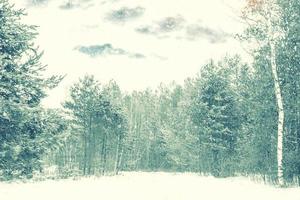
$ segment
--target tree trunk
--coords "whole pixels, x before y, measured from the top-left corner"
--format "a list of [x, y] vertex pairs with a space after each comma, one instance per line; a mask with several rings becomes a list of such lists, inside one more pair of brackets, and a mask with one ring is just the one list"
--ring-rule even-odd
[[200, 175], [202, 173], [202, 169], [201, 156], [201, 137], [199, 132], [198, 135], [198, 171]]
[[96, 144], [96, 135], [94, 131], [93, 130], [93, 120], [92, 115], [90, 112], [89, 121], [89, 139], [90, 143], [89, 150], [90, 148], [89, 157], [89, 173], [90, 175], [95, 173], [95, 160]]
[[[269, 39], [270, 52], [270, 56], [271, 68], [273, 77], [275, 93], [277, 104], [278, 116], [278, 120], [277, 141], [277, 170], [278, 182], [280, 186], [284, 186], [283, 171], [283, 167], [282, 163], [283, 157], [283, 137], [284, 117], [284, 112], [282, 95], [278, 76], [276, 61], [276, 54], [275, 43], [273, 37]], [[268, 26], [269, 32], [269, 36], [272, 36], [273, 34], [271, 29], [272, 25], [270, 19], [271, 21], [271, 15], [269, 15]]]
[[[296, 151], [299, 156], [300, 154], [300, 129], [299, 131], [300, 123], [300, 113], [298, 109], [297, 114], [297, 119], [296, 128], [297, 126], [296, 131]], [[300, 185], [300, 165], [298, 165], [297, 177], [298, 185], [299, 187]]]
[[93, 145], [91, 145], [92, 143], [92, 118], [91, 113], [89, 113], [88, 132], [88, 161], [87, 170], [88, 175], [91, 175], [92, 165], [92, 158], [93, 150], [91, 146]]
[[116, 175], [118, 175], [119, 170], [120, 168], [120, 164], [122, 155], [123, 151], [122, 153], [122, 145], [121, 147], [122, 140], [121, 142], [122, 138], [121, 140], [122, 137], [120, 133], [119, 132], [117, 145], [116, 156], [115, 167], [114, 167], [115, 169], [114, 170]]
[[102, 162], [101, 161], [102, 166], [101, 173], [103, 176], [105, 172], [106, 162], [106, 140], [107, 134], [105, 129], [104, 132], [104, 133], [102, 141], [101, 156], [101, 160]]
[[85, 129], [84, 131], [84, 151], [83, 166], [83, 175], [86, 175], [87, 163], [87, 133]]

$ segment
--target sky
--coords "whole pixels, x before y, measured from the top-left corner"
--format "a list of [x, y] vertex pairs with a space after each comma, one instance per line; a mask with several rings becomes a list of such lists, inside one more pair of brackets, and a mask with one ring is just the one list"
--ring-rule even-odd
[[[129, 92], [135, 90], [141, 90], [149, 87], [154, 88], [162, 82], [167, 83], [174, 81], [182, 84], [185, 78], [195, 76], [203, 65], [210, 59], [218, 60], [227, 55], [239, 54], [246, 58], [247, 56], [239, 42], [234, 39], [234, 35], [243, 31], [243, 26], [238, 17], [243, 4], [241, 0], [115, 0], [9, 0], [20, 8], [25, 7], [28, 15], [23, 20], [26, 24], [38, 25], [38, 36], [35, 43], [44, 52], [42, 63], [48, 65], [46, 75], [54, 74], [67, 75], [58, 87], [49, 92], [49, 96], [42, 103], [47, 107], [59, 107], [61, 102], [68, 96], [68, 90], [81, 76], [93, 74], [100, 83], [104, 84], [113, 79], [117, 82], [122, 90]], [[33, 6], [32, 1], [40, 2]]]

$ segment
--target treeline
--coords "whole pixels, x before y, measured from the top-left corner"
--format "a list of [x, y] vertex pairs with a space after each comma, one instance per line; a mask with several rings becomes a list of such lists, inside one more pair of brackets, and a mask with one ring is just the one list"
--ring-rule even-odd
[[[157, 88], [123, 93], [115, 81], [102, 85], [92, 76], [84, 76], [70, 88], [69, 96], [63, 104], [61, 109], [45, 109], [39, 104], [46, 95], [46, 91], [57, 86], [63, 77], [53, 76], [45, 79], [41, 72], [46, 68], [40, 63], [41, 54], [32, 43], [36, 34], [35, 27], [20, 23], [20, 18], [23, 14], [23, 10], [16, 10], [5, 0], [0, 0], [0, 124], [0, 173], [2, 181], [17, 178], [30, 178], [38, 174], [43, 175], [48, 174], [50, 166], [57, 166], [54, 171], [54, 177], [59, 177], [116, 174], [120, 171], [163, 171], [194, 172], [221, 177], [240, 175], [262, 177], [265, 181], [274, 183], [281, 179], [279, 171], [283, 170], [283, 178], [286, 183], [300, 184], [300, 62], [299, 39], [300, 4], [298, 0], [279, 0], [270, 4], [280, 11], [280, 15], [265, 23], [265, 13], [273, 14], [272, 9], [264, 10], [261, 2], [251, 1], [245, 9], [243, 19], [250, 25], [241, 38], [241, 42], [257, 43], [252, 51], [253, 62], [249, 64], [244, 63], [239, 56], [227, 57], [219, 61], [210, 61], [200, 68], [200, 72], [194, 77], [187, 78], [182, 86], [176, 83], [162, 84]], [[280, 148], [280, 125], [283, 125], [283, 148]], [[282, 97], [284, 109], [279, 109], [278, 96]], [[284, 124], [280, 124], [278, 113], [284, 113]], [[283, 163], [279, 157], [282, 149]], [[276, 90], [277, 82], [281, 93]], [[254, 20], [250, 17], [260, 15]], [[280, 77], [274, 79], [274, 74]]]
[[[135, 91], [130, 94], [122, 93], [116, 83], [112, 81], [106, 85], [101, 86], [92, 76], [86, 76], [71, 88], [71, 97], [64, 105], [71, 119], [68, 135], [56, 154], [47, 157], [47, 161], [50, 166], [56, 164], [62, 176], [75, 175], [116, 174], [119, 170], [126, 171], [187, 171], [222, 177], [238, 175], [255, 176], [260, 175], [265, 181], [276, 182], [277, 178], [277, 165], [276, 152], [277, 136], [276, 103], [274, 99], [274, 90], [269, 80], [270, 76], [269, 72], [256, 68], [255, 70], [242, 62], [240, 58], [236, 57], [226, 58], [218, 63], [211, 62], [201, 68], [201, 72], [196, 78], [188, 78], [183, 85], [179, 85], [174, 82], [167, 85], [162, 84], [155, 90], [147, 89], [143, 91]], [[299, 141], [299, 135], [292, 137], [285, 131], [285, 179], [289, 182], [297, 183], [299, 177]], [[295, 122], [291, 127], [298, 126]], [[295, 149], [291, 144], [298, 145]], [[102, 114], [98, 116], [99, 108]], [[91, 141], [87, 146], [86, 141]]]

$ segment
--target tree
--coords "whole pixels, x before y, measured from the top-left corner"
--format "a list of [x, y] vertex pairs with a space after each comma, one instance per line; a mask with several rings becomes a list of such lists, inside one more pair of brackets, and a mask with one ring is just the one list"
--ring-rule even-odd
[[299, 78], [300, 74], [300, 59], [299, 42], [300, 38], [299, 29], [300, 27], [298, 22], [300, 19], [300, 2], [296, 0], [278, 0], [278, 5], [282, 12], [280, 23], [280, 26], [284, 33], [284, 37], [278, 42], [278, 53], [277, 58], [278, 70], [280, 73], [280, 79], [283, 95], [285, 98], [285, 128], [284, 147], [285, 145], [284, 152], [285, 158], [283, 163], [285, 171], [285, 176], [286, 181], [292, 181], [297, 177], [299, 185], [300, 183], [300, 133], [300, 97], [299, 99], [300, 91], [300, 82]]
[[[68, 112], [71, 119], [73, 128], [72, 132], [77, 135], [77, 141], [82, 145], [74, 148], [79, 148], [82, 153], [79, 160], [80, 166], [83, 175], [90, 175], [98, 173], [104, 174], [108, 168], [116, 173], [120, 170], [120, 165], [122, 156], [123, 140], [126, 130], [126, 121], [120, 108], [110, 102], [117, 100], [113, 99], [114, 95], [109, 93], [114, 91], [107, 90], [107, 87], [103, 90], [98, 82], [94, 78], [93, 76], [85, 76], [84, 78], [79, 80], [79, 82], [73, 85], [70, 90], [70, 99], [64, 103], [64, 107]], [[111, 85], [117, 88], [115, 84]]]
[[246, 32], [258, 41], [259, 48], [263, 48], [267, 47], [266, 53], [268, 53], [269, 64], [273, 78], [274, 89], [277, 106], [278, 117], [277, 140], [277, 165], [278, 181], [279, 185], [284, 185], [283, 174], [283, 139], [284, 117], [284, 112], [282, 91], [279, 77], [278, 72], [278, 68], [277, 63], [278, 59], [277, 54], [278, 44], [278, 40], [283, 33], [279, 26], [281, 18], [281, 11], [276, 1], [250, 0], [252, 1], [248, 1], [248, 6], [245, 11], [244, 15], [244, 19], [249, 23], [249, 28]]
[[[46, 91], [56, 86], [63, 77], [57, 76], [53, 76], [49, 78], [44, 78], [42, 71], [46, 68], [40, 62], [41, 55], [34, 46], [33, 41], [36, 35], [36, 27], [27, 25], [21, 23], [21, 18], [24, 14], [24, 10], [16, 10], [9, 4], [7, 0], [1, 0], [0, 3], [0, 100], [1, 104], [0, 111], [0, 138], [1, 142], [0, 147], [0, 169], [4, 179], [10, 179], [16, 177], [31, 177], [34, 170], [41, 170], [41, 159], [44, 152], [41, 147], [38, 139], [47, 129], [47, 123], [53, 124], [45, 119], [44, 115], [45, 111], [41, 108], [40, 103], [42, 98], [46, 97]], [[51, 129], [51, 133], [62, 130], [58, 129], [55, 131]]]
[[199, 158], [200, 167], [199, 171], [210, 172], [216, 176], [225, 176], [232, 175], [235, 170], [234, 166], [237, 150], [237, 141], [239, 137], [238, 132], [240, 127], [239, 112], [236, 96], [230, 84], [230, 71], [221, 62], [218, 66], [212, 62], [202, 68], [200, 76], [196, 81], [196, 88], [190, 110], [192, 120], [195, 126], [197, 126]]
[[[256, 58], [251, 68], [243, 73], [244, 74], [239, 81], [239, 91], [238, 89], [241, 109], [243, 112], [243, 127], [241, 131], [242, 138], [240, 146], [242, 155], [242, 167], [246, 172], [247, 175], [254, 175], [252, 174], [260, 175], [267, 182], [272, 182], [276, 181], [277, 173], [277, 151], [276, 153], [277, 139], [276, 129], [277, 123], [277, 110], [275, 98], [272, 73], [268, 65], [269, 61], [267, 57], [260, 56]], [[264, 54], [266, 49], [262, 49], [260, 54]]]

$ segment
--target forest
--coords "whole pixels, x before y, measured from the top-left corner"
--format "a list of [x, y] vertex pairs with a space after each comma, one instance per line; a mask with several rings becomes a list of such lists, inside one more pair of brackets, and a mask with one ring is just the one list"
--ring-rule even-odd
[[44, 53], [33, 43], [38, 33], [36, 26], [23, 23], [22, 18], [26, 11], [17, 9], [7, 0], [0, 0], [0, 181], [8, 181], [22, 179], [42, 178], [59, 179], [71, 177], [114, 175], [124, 171], [140, 171], [191, 172], [218, 177], [244, 176], [259, 177], [267, 183], [279, 185], [300, 185], [300, 39], [300, 0], [248, 0], [247, 6], [241, 11], [241, 20], [248, 26], [243, 34], [235, 36], [250, 54], [253, 62], [246, 62], [238, 55], [225, 57], [220, 60], [212, 59], [199, 68], [199, 73], [187, 78], [182, 85], [172, 81], [168, 84], [161, 84], [156, 88], [151, 88], [130, 92], [123, 92], [116, 81], [112, 80], [105, 84], [91, 75], [84, 75], [73, 85], [69, 88], [68, 97], [63, 103], [61, 109], [44, 108], [40, 102], [47, 96], [48, 91], [58, 86], [65, 75], [54, 75], [46, 78], [43, 73], [48, 66], [40, 61]]

